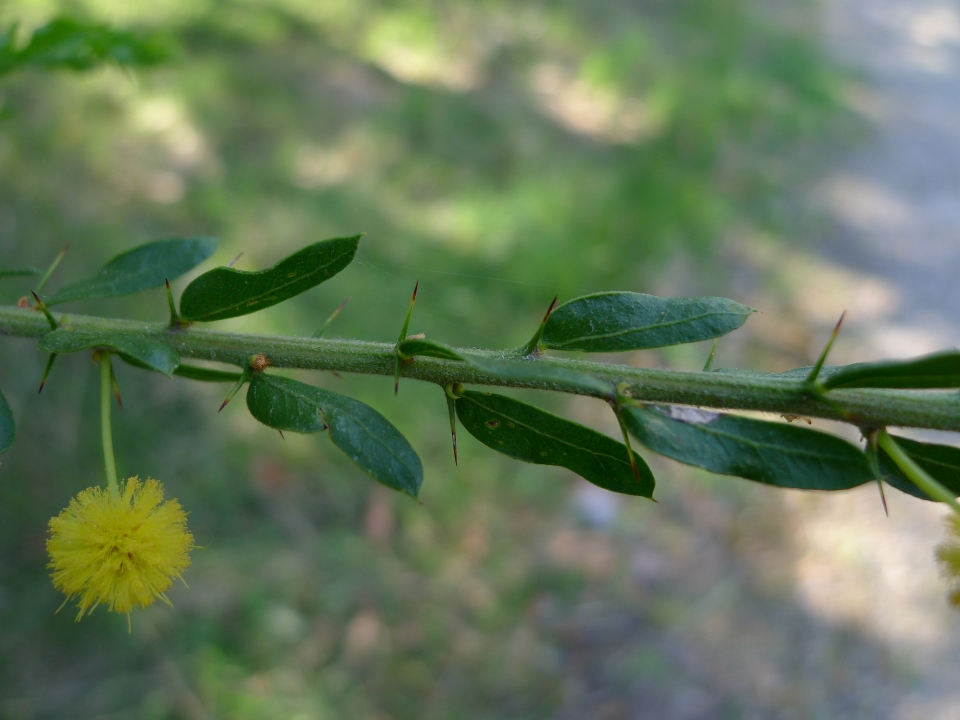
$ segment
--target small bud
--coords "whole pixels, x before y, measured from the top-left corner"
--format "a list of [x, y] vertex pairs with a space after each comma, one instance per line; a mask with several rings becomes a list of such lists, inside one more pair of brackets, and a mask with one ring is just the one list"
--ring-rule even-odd
[[249, 364], [250, 368], [256, 372], [261, 372], [267, 368], [271, 364], [268, 358], [263, 353], [258, 353], [251, 358]]

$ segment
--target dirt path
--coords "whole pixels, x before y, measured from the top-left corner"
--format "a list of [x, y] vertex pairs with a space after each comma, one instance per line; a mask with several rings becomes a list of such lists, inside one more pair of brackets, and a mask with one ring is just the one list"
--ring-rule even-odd
[[[890, 321], [923, 329], [948, 345], [960, 344], [960, 1], [918, 2], [907, 0], [831, 0], [825, 7], [835, 50], [844, 61], [863, 72], [870, 90], [861, 103], [873, 120], [878, 133], [858, 152], [840, 163], [828, 193], [830, 201], [842, 224], [837, 233], [818, 242], [820, 252], [844, 265], [880, 276], [894, 285], [903, 302]], [[905, 347], [902, 354], [914, 354]]]
[[[820, 258], [886, 286], [897, 300], [886, 311], [861, 322], [861, 336], [869, 340], [870, 352], [907, 356], [960, 344], [960, 1], [921, 2], [906, 0], [828, 0], [824, 8], [833, 46], [840, 59], [863, 73], [866, 90], [856, 101], [872, 119], [876, 132], [862, 147], [837, 162], [820, 193], [839, 220], [836, 229], [810, 241]], [[960, 718], [960, 613], [947, 609], [932, 564], [932, 547], [941, 538], [940, 509], [896, 497], [889, 521], [881, 516], [868, 492], [858, 492], [810, 508], [797, 506], [806, 537], [809, 563], [798, 567], [800, 593], [821, 617], [855, 621], [886, 648], [908, 676], [910, 690], [890, 713], [895, 718]], [[854, 318], [867, 316], [852, 297], [848, 308]], [[956, 435], [940, 440], [957, 444]]]

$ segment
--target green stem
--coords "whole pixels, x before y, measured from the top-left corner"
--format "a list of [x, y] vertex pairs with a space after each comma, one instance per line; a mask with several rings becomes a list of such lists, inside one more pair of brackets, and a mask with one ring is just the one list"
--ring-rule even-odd
[[101, 387], [101, 429], [105, 469], [108, 486], [110, 490], [115, 496], [119, 496], [119, 490], [113, 445], [111, 416], [112, 388], [112, 372], [109, 352], [102, 351], [99, 358]]
[[895, 441], [885, 430], [881, 430], [877, 437], [877, 443], [891, 458], [905, 475], [921, 490], [933, 499], [947, 504], [960, 514], [960, 505], [954, 495], [919, 466]]
[[[913, 390], [831, 389], [829, 403], [812, 396], [804, 378], [719, 372], [696, 372], [627, 366], [545, 356], [535, 361], [543, 366], [569, 369], [589, 374], [623, 388], [630, 397], [642, 402], [686, 404], [721, 409], [734, 409], [798, 415], [848, 421], [852, 416], [861, 427], [910, 427], [960, 431], [960, 405], [955, 392]], [[183, 357], [226, 363], [245, 368], [251, 353], [264, 353], [274, 368], [311, 369], [390, 376], [394, 374], [395, 344], [363, 341], [246, 334], [219, 331], [196, 326], [171, 328], [165, 323], [152, 323], [68, 314], [53, 313], [62, 328], [84, 332], [115, 333], [152, 339], [169, 345]], [[401, 376], [444, 386], [455, 383], [529, 388], [577, 394], [585, 393], [575, 385], [553, 380], [509, 380], [454, 360], [420, 357], [413, 362], [400, 364]], [[45, 318], [35, 311], [0, 305], [0, 334], [37, 338], [51, 331]], [[492, 357], [504, 357], [505, 352], [468, 351]]]

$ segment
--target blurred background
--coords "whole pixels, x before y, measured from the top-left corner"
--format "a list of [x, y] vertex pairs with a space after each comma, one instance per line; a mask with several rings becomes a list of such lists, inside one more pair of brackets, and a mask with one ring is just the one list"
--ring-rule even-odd
[[[832, 357], [837, 362], [912, 355], [957, 344], [960, 294], [960, 3], [895, 0], [325, 0], [10, 0], [0, 3], [0, 30], [20, 22], [18, 41], [62, 14], [161, 37], [176, 52], [157, 68], [102, 67], [83, 73], [25, 68], [0, 78], [0, 267], [46, 266], [67, 241], [73, 246], [48, 288], [88, 275], [118, 251], [163, 236], [208, 234], [223, 240], [214, 261], [254, 270], [321, 238], [366, 232], [357, 261], [335, 279], [286, 304], [217, 326], [267, 333], [311, 334], [346, 296], [350, 301], [327, 335], [385, 341], [394, 339], [415, 280], [421, 290], [411, 330], [457, 345], [506, 348], [528, 339], [551, 298], [612, 289], [675, 295], [723, 294], [763, 310], [718, 347], [717, 365], [779, 370], [811, 362], [843, 309], [849, 321]], [[81, 489], [101, 482], [96, 371], [84, 354], [60, 358], [42, 395], [36, 393], [45, 359], [28, 340], [0, 342], [0, 384], [16, 414], [19, 438], [0, 469], [0, 719], [71, 718], [369, 720], [952, 718], [960, 717], [960, 616], [947, 608], [932, 556], [943, 512], [889, 489], [887, 519], [874, 486], [830, 496], [779, 491], [649, 458], [658, 479], [657, 503], [607, 494], [560, 469], [528, 466], [495, 455], [461, 432], [459, 468], [454, 465], [441, 391], [406, 381], [395, 399], [391, 380], [302, 373], [297, 377], [369, 401], [409, 437], [425, 463], [421, 504], [377, 486], [319, 435], [281, 437], [252, 421], [241, 401], [215, 413], [228, 389], [118, 368], [125, 406], [114, 425], [121, 472], [159, 478], [186, 509], [200, 550], [171, 600], [125, 619], [101, 610], [77, 624], [46, 576], [45, 525]], [[159, 290], [127, 299], [74, 304], [69, 310], [165, 320], [167, 303]], [[629, 364], [699, 369], [710, 348], [697, 345], [609, 357]], [[615, 435], [602, 403], [542, 395], [521, 396]], [[0, 283], [0, 302], [14, 303], [30, 286], [15, 278]]]

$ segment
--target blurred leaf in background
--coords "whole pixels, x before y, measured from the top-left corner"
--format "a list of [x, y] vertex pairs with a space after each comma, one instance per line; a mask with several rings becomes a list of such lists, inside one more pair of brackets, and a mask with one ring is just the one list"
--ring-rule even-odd
[[[220, 237], [215, 262], [254, 272], [319, 239], [367, 232], [354, 263], [335, 278], [280, 307], [223, 322], [224, 327], [310, 335], [348, 295], [354, 298], [325, 334], [393, 341], [415, 279], [423, 281], [412, 331], [455, 345], [513, 347], [530, 338], [549, 299], [602, 290], [656, 291], [665, 262], [679, 253], [693, 259], [685, 294], [721, 294], [726, 281], [715, 252], [730, 229], [745, 226], [783, 233], [796, 216], [795, 194], [852, 124], [842, 98], [847, 79], [823, 53], [813, 5], [742, 0], [508, 2], [216, 0], [17, 2], [0, 6], [0, 27], [21, 29], [2, 40], [4, 58], [22, 58], [0, 82], [0, 268], [44, 267], [68, 239], [74, 246], [47, 287], [51, 293], [93, 274], [115, 253], [170, 235]], [[436, 388], [405, 383], [395, 401], [390, 380], [303, 374], [303, 380], [368, 402], [408, 437], [425, 465], [420, 505], [378, 486], [326, 443], [264, 430], [235, 402], [217, 416], [224, 389], [117, 367], [126, 409], [115, 435], [121, 473], [157, 477], [188, 511], [200, 551], [173, 605], [137, 614], [131, 635], [104, 612], [76, 624], [63, 613], [45, 570], [45, 525], [76, 492], [99, 479], [96, 378], [84, 353], [60, 358], [41, 397], [35, 395], [45, 358], [24, 341], [0, 343], [3, 390], [18, 419], [18, 441], [0, 468], [0, 714], [14, 718], [102, 717], [357, 718], [737, 717], [778, 713], [796, 697], [819, 697], [810, 711], [833, 717], [854, 707], [878, 718], [897, 685], [873, 646], [853, 630], [822, 628], [793, 602], [779, 563], [763, 563], [769, 547], [790, 556], [775, 497], [726, 480], [676, 486], [677, 474], [657, 464], [659, 506], [644, 499], [613, 499], [558, 468], [524, 465], [499, 457], [465, 436], [454, 468], [444, 397]], [[78, 301], [71, 309], [166, 320], [167, 304], [160, 288], [123, 300]], [[829, 670], [809, 679], [795, 670], [809, 661], [797, 638], [817, 638], [828, 667], [884, 679], [865, 694]], [[115, 66], [158, 58], [128, 39], [166, 37], [181, 50], [164, 64], [132, 74]], [[607, 408], [577, 401], [568, 415], [617, 437]], [[29, 278], [10, 277], [0, 287], [0, 301], [13, 302], [29, 290]], [[749, 543], [731, 540], [743, 504], [753, 508]], [[82, 75], [46, 72], [55, 64], [84, 68], [94, 60], [108, 62]], [[815, 694], [789, 689], [817, 682]]]
[[170, 59], [172, 52], [159, 36], [147, 37], [112, 30], [106, 26], [80, 22], [67, 18], [58, 18], [35, 30], [29, 41], [21, 48], [16, 48], [17, 26], [16, 22], [0, 34], [0, 76], [19, 68], [32, 67], [47, 70], [66, 68], [73, 70], [87, 70], [104, 63], [110, 63], [122, 66], [152, 66]]

